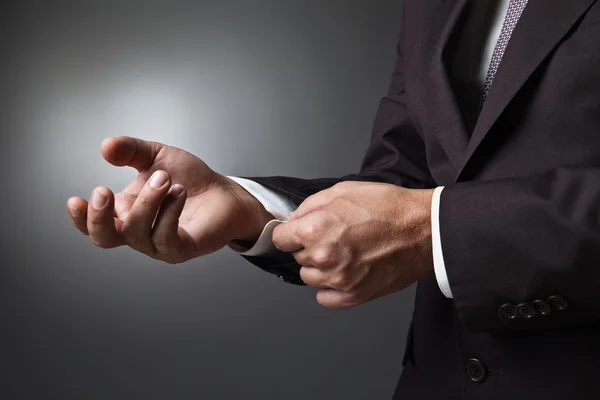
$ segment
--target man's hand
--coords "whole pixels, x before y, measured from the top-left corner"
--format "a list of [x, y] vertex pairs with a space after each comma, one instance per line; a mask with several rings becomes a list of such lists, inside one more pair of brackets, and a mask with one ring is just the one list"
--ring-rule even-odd
[[68, 200], [67, 207], [73, 225], [83, 233], [90, 236], [92, 242], [103, 249], [126, 245], [151, 257], [171, 263], [180, 263], [201, 255], [213, 252], [223, 247], [233, 240], [253, 241], [257, 239], [265, 224], [273, 218], [256, 199], [233, 181], [213, 171], [202, 161], [188, 152], [158, 143], [127, 137], [105, 139], [101, 146], [102, 154], [107, 161], [116, 166], [129, 166], [138, 170], [139, 174], [123, 191], [115, 195], [107, 187], [98, 187], [93, 191], [89, 203], [81, 197], [73, 197]]
[[433, 268], [431, 244], [431, 203], [433, 190], [411, 190], [388, 184], [356, 182], [342, 182], [329, 189], [320, 192], [306, 199], [292, 215], [290, 221], [277, 227], [273, 233], [273, 242], [279, 250], [292, 253], [298, 263], [303, 266], [300, 272], [301, 278], [309, 285], [320, 289], [317, 295], [317, 302], [329, 308], [348, 308], [403, 289], [416, 281]]

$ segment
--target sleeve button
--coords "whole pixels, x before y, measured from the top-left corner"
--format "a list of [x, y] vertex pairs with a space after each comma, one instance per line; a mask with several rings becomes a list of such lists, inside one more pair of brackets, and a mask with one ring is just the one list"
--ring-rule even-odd
[[509, 303], [505, 303], [499, 308], [498, 312], [501, 318], [505, 319], [506, 320], [513, 320], [517, 317], [516, 314], [516, 308], [513, 304]]
[[542, 316], [546, 316], [550, 314], [552, 310], [549, 304], [546, 302], [542, 300], [536, 300], [532, 302], [534, 308], [537, 314]]
[[568, 303], [565, 298], [559, 295], [554, 295], [549, 297], [548, 296], [547, 302], [549, 303], [553, 310], [558, 312], [565, 311], [568, 307]]
[[521, 303], [516, 306], [516, 313], [518, 317], [524, 320], [528, 320], [532, 319], [535, 315], [535, 311], [533, 307], [533, 306], [528, 303]]

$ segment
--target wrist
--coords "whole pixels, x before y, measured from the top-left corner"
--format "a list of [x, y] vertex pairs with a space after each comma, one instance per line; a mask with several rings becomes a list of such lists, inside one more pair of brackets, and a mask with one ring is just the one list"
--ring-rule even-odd
[[434, 270], [433, 260], [432, 237], [432, 204], [434, 189], [409, 189], [409, 201], [404, 200], [402, 206], [407, 227], [412, 233], [414, 242], [418, 251], [417, 258], [420, 270], [423, 274]]
[[432, 202], [435, 189], [420, 189], [418, 194], [421, 196], [421, 214], [424, 240], [423, 243], [423, 258], [425, 271], [429, 272], [434, 270], [432, 240]]
[[235, 181], [227, 177], [224, 177], [226, 182], [227, 189], [236, 200], [238, 206], [236, 212], [237, 217], [235, 218], [237, 225], [232, 240], [238, 243], [243, 243], [243, 246], [252, 246], [258, 239], [264, 228], [267, 223], [276, 218], [266, 210], [260, 201]]

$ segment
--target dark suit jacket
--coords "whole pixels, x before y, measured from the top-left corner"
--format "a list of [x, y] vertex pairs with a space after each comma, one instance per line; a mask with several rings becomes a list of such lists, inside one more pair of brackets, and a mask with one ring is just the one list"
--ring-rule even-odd
[[[441, 236], [447, 272], [454, 299], [443, 297], [433, 274], [419, 280], [413, 319], [407, 342], [403, 373], [395, 394], [396, 399], [600, 399], [600, 3], [593, 0], [531, 0], [514, 31], [485, 104], [471, 132], [467, 129], [448, 75], [451, 44], [470, 2], [463, 0], [406, 0], [396, 65], [387, 96], [383, 98], [373, 128], [372, 139], [360, 172], [339, 179], [251, 178], [300, 204], [304, 198], [341, 180], [380, 181], [412, 188], [443, 187], [440, 212]], [[284, 253], [270, 257], [248, 257], [251, 262], [291, 283], [300, 283], [297, 264]]]

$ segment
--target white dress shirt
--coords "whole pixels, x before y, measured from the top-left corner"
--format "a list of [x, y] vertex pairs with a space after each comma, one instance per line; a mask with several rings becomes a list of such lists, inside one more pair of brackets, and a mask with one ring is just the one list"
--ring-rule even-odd
[[[237, 177], [228, 176], [235, 181], [255, 197], [275, 219], [266, 224], [257, 242], [249, 249], [239, 253], [248, 256], [266, 255], [276, 251], [271, 239], [274, 228], [278, 225], [289, 220], [289, 214], [297, 208], [292, 202], [281, 195], [262, 185], [253, 181]], [[461, 76], [461, 68], [456, 68], [452, 73], [463, 81], [470, 81], [482, 90], [496, 42], [500, 34], [505, 14], [508, 9], [509, 0], [499, 0], [495, 15], [488, 32], [481, 32], [481, 34], [487, 34], [487, 38], [477, 73], [472, 76]], [[436, 187], [432, 198], [431, 211], [432, 244], [434, 271], [440, 289], [447, 298], [453, 298], [449, 282], [447, 276], [443, 253], [440, 231], [439, 213], [441, 196], [444, 187]]]

